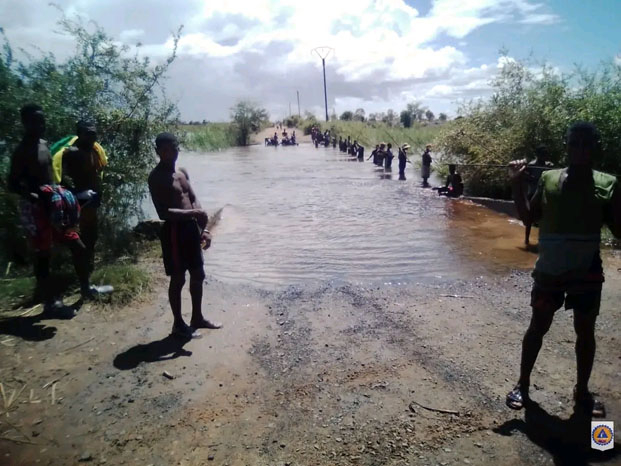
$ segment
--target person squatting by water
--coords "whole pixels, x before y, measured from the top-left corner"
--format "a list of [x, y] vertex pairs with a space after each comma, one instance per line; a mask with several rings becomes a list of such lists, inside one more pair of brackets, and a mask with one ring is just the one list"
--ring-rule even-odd
[[461, 175], [457, 173], [455, 164], [449, 164], [449, 174], [447, 177], [444, 187], [439, 187], [437, 190], [439, 195], [442, 195], [455, 198], [459, 197], [463, 194], [464, 186]]
[[[160, 158], [160, 162], [149, 175], [148, 182], [151, 197], [159, 217], [164, 223], [160, 235], [164, 266], [166, 275], [170, 276], [169, 293], [169, 300], [174, 319], [172, 334], [184, 338], [195, 338], [200, 336], [196, 329], [204, 328], [211, 329], [221, 328], [222, 324], [205, 319], [202, 313], [203, 282], [205, 277], [202, 250], [210, 246], [211, 237], [207, 229], [208, 215], [202, 208], [190, 184], [188, 172], [182, 168], [177, 170], [176, 165], [179, 149], [178, 141], [175, 136], [169, 133], [160, 133], [155, 140], [156, 151]], [[192, 311], [190, 326], [186, 324], [182, 316], [181, 301], [181, 292], [185, 283], [186, 270], [190, 275], [190, 288]]]
[[432, 145], [428, 144], [423, 154], [422, 155], [422, 159], [421, 174], [423, 181], [423, 187], [429, 187], [428, 179], [430, 176], [431, 169], [432, 159], [430, 154]]
[[531, 297], [532, 317], [522, 343], [520, 373], [517, 385], [506, 395], [506, 405], [513, 409], [528, 407], [531, 373], [542, 345], [543, 338], [550, 328], [555, 312], [563, 306], [573, 310], [574, 326], [576, 337], [577, 382], [574, 389], [575, 408], [593, 417], [606, 417], [604, 405], [593, 397], [588, 387], [596, 349], [595, 324], [599, 312], [602, 286], [604, 279], [600, 250], [600, 236], [602, 225], [607, 224], [615, 237], [621, 237], [621, 194], [616, 177], [591, 169], [598, 149], [599, 137], [596, 127], [590, 123], [578, 122], [569, 127], [566, 137], [568, 168], [547, 171], [541, 174], [536, 191], [530, 200], [525, 193], [522, 175], [527, 168], [522, 160], [510, 163], [514, 199], [520, 217], [524, 223], [539, 222], [539, 254], [533, 273], [534, 282]]
[[35, 253], [34, 264], [34, 272], [36, 280], [36, 293], [41, 297], [44, 304], [44, 312], [56, 317], [69, 318], [75, 315], [74, 309], [66, 307], [54, 291], [50, 278], [50, 262], [51, 250], [54, 243], [65, 244], [71, 251], [74, 266], [80, 285], [81, 296], [85, 299], [92, 299], [98, 295], [98, 290], [90, 286], [89, 275], [88, 255], [84, 244], [81, 240], [76, 227], [79, 220], [79, 205], [71, 192], [58, 185], [54, 184], [51, 155], [45, 140], [41, 139], [45, 132], [45, 116], [41, 106], [34, 104], [27, 104], [20, 109], [21, 121], [25, 130], [24, 137], [11, 156], [8, 183], [8, 189], [21, 197], [21, 221], [30, 238]]

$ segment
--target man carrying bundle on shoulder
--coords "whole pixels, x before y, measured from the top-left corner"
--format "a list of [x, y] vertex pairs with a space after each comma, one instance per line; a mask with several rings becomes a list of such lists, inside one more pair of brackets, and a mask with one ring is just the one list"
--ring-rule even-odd
[[[80, 205], [80, 216], [79, 227], [80, 237], [86, 248], [90, 275], [94, 271], [95, 246], [98, 238], [98, 209], [101, 204], [102, 180], [103, 170], [107, 163], [107, 156], [103, 147], [97, 141], [97, 131], [94, 122], [82, 120], [76, 124], [76, 136], [69, 136], [54, 144], [51, 149], [54, 178], [55, 183], [65, 186], [75, 195]], [[107, 293], [113, 290], [109, 287], [92, 287], [91, 293], [96, 294]]]
[[621, 237], [621, 192], [616, 177], [593, 170], [594, 158], [599, 146], [599, 133], [592, 123], [578, 122], [569, 127], [566, 137], [568, 168], [547, 171], [541, 174], [537, 189], [531, 200], [526, 197], [522, 175], [527, 168], [522, 160], [511, 164], [514, 200], [523, 223], [539, 221], [539, 255], [533, 273], [534, 283], [531, 294], [532, 317], [523, 340], [519, 381], [506, 397], [506, 405], [513, 409], [528, 408], [530, 377], [545, 335], [551, 326], [556, 311], [562, 307], [573, 310], [574, 326], [576, 337], [577, 382], [573, 393], [575, 408], [592, 417], [606, 417], [604, 405], [593, 397], [588, 387], [596, 349], [595, 324], [599, 311], [604, 276], [600, 254], [601, 229], [605, 223], [616, 237]]

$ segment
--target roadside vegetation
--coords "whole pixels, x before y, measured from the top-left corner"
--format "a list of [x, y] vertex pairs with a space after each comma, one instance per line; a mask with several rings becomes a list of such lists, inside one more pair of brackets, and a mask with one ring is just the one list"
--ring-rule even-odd
[[[601, 137], [601, 149], [594, 168], [613, 174], [621, 175], [621, 66], [611, 62], [598, 67], [597, 71], [590, 71], [578, 68], [572, 74], [563, 74], [546, 65], [534, 69], [524, 62], [507, 59], [493, 83], [494, 92], [489, 99], [473, 101], [463, 104], [459, 110], [459, 116], [442, 128], [437, 141], [437, 148], [442, 155], [442, 161], [466, 164], [488, 164], [503, 165], [514, 159], [534, 159], [536, 147], [543, 144], [549, 149], [552, 161], [558, 166], [565, 166], [564, 134], [572, 123], [581, 120], [592, 122], [598, 127]], [[468, 193], [475, 195], [510, 199], [510, 189], [507, 182], [507, 170], [500, 168], [462, 167]]]
[[233, 126], [229, 123], [203, 123], [205, 124], [187, 125], [180, 125], [179, 129], [181, 133], [182, 143], [185, 148], [195, 151], [215, 151], [224, 149], [236, 145], [236, 138]]

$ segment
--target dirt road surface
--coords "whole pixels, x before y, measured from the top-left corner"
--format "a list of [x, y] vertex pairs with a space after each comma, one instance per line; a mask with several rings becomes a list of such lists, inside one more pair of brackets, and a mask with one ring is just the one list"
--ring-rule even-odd
[[[365, 287], [320, 284], [269, 291], [222, 283], [210, 277], [204, 287], [207, 316], [224, 322], [223, 330], [203, 332], [203, 338], [186, 342], [168, 336], [172, 322], [161, 265], [156, 260], [148, 263], [157, 279], [149, 300], [124, 309], [102, 309], [88, 304], [71, 320], [41, 320], [38, 310], [0, 323], [0, 380], [3, 389], [0, 422], [0, 465], [124, 464], [129, 465], [243, 465], [578, 464], [601, 461], [620, 464], [614, 452], [605, 454], [589, 449], [590, 419], [572, 414], [572, 389], [575, 375], [574, 336], [570, 312], [559, 312], [545, 343], [533, 376], [533, 398], [539, 405], [525, 413], [506, 409], [503, 398], [517, 378], [520, 342], [528, 322], [530, 279], [528, 272], [431, 285], [414, 284]], [[607, 279], [597, 331], [598, 350], [591, 386], [606, 403], [609, 420], [619, 419], [621, 411], [619, 344], [621, 286], [619, 257], [607, 260]], [[189, 313], [189, 297], [185, 291], [184, 310]], [[451, 415], [426, 408], [456, 411]]]

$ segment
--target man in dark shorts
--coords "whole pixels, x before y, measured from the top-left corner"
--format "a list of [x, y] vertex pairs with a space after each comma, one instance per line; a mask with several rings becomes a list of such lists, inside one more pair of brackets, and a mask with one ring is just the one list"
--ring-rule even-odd
[[574, 390], [575, 407], [594, 417], [605, 417], [604, 405], [593, 398], [588, 388], [596, 347], [594, 331], [600, 304], [602, 284], [604, 279], [600, 253], [600, 231], [605, 223], [616, 237], [621, 237], [621, 190], [615, 177], [592, 169], [593, 158], [598, 148], [599, 136], [596, 127], [590, 123], [580, 122], [570, 126], [566, 138], [569, 168], [542, 172], [535, 195], [528, 201], [521, 175], [527, 167], [522, 160], [511, 164], [514, 197], [519, 215], [524, 222], [539, 221], [539, 256], [533, 273], [534, 283], [531, 295], [532, 317], [523, 341], [519, 381], [506, 398], [506, 405], [513, 409], [520, 409], [529, 402], [528, 394], [531, 374], [544, 337], [551, 325], [555, 311], [563, 306], [574, 311], [574, 326], [576, 333], [577, 383]]
[[44, 304], [44, 312], [63, 318], [72, 317], [76, 311], [64, 306], [61, 299], [56, 297], [50, 281], [50, 263], [51, 249], [54, 243], [61, 243], [67, 245], [71, 251], [75, 268], [80, 284], [83, 297], [90, 298], [95, 294], [89, 283], [87, 257], [84, 245], [74, 228], [58, 228], [53, 225], [50, 218], [50, 202], [49, 194], [53, 189], [52, 160], [46, 141], [42, 139], [45, 132], [45, 116], [41, 107], [35, 104], [26, 104], [20, 111], [22, 123], [25, 129], [24, 137], [12, 155], [8, 180], [8, 189], [21, 197], [20, 207], [22, 224], [30, 237], [35, 253], [34, 272], [37, 284], [37, 291], [40, 295]]
[[[201, 207], [189, 182], [189, 176], [184, 169], [176, 170], [176, 163], [178, 152], [178, 142], [175, 136], [169, 133], [160, 133], [156, 139], [156, 150], [160, 158], [160, 163], [152, 170], [148, 180], [149, 188], [153, 202], [160, 218], [165, 221], [161, 233], [161, 241], [165, 272], [170, 277], [169, 300], [174, 319], [172, 334], [185, 338], [201, 337], [198, 328], [216, 329], [221, 328], [222, 324], [205, 319], [201, 313], [204, 275], [202, 250], [210, 246], [210, 236], [206, 228], [208, 219], [207, 214]], [[185, 283], [185, 274], [188, 270], [190, 275], [190, 290], [192, 305], [192, 314], [190, 327], [184, 322], [181, 311], [181, 292]]]

